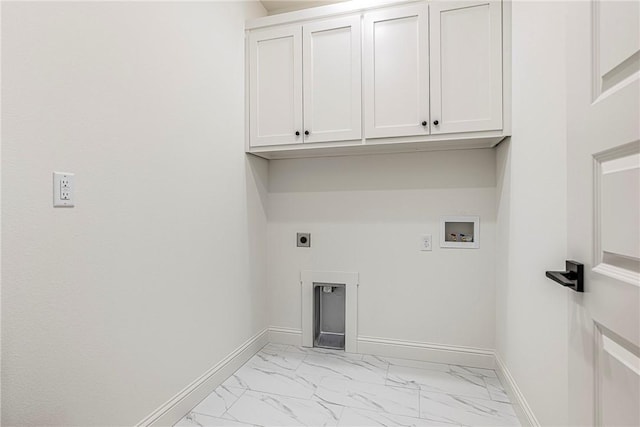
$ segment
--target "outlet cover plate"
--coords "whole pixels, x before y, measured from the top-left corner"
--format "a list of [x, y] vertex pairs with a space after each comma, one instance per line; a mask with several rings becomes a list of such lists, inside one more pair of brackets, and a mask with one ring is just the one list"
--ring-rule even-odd
[[420, 251], [432, 251], [432, 235], [430, 234], [420, 235]]
[[53, 207], [74, 207], [74, 190], [75, 184], [74, 179], [75, 177], [73, 173], [59, 172], [53, 172]]

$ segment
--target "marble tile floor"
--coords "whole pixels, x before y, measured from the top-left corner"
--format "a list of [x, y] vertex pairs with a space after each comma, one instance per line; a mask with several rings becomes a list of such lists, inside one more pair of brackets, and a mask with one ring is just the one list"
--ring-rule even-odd
[[302, 348], [278, 344], [267, 344], [264, 348], [177, 423], [177, 427], [196, 426], [516, 426], [520, 425], [503, 387], [493, 370], [357, 354], [314, 348]]

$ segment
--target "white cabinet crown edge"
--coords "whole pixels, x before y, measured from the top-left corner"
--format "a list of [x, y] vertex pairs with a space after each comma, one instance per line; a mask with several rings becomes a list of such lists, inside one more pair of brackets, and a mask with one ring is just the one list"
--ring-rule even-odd
[[284, 13], [247, 20], [245, 24], [245, 30], [251, 30], [284, 24], [293, 24], [320, 18], [330, 18], [342, 15], [368, 11], [393, 6], [420, 2], [423, 0], [353, 0], [347, 2]]

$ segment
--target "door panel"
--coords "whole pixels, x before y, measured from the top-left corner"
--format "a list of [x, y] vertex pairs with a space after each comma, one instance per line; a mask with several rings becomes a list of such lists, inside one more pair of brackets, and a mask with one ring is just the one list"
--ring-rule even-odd
[[430, 9], [431, 89], [431, 102], [432, 134], [492, 130], [502, 129], [502, 57], [501, 2], [485, 1], [483, 2], [434, 2]]
[[[365, 32], [364, 55], [364, 77], [365, 137], [370, 138], [419, 135], [427, 135], [429, 131], [429, 102], [428, 35], [428, 10], [426, 4], [390, 9], [366, 14], [364, 21]], [[423, 121], [427, 122], [426, 126], [421, 125]]]
[[573, 294], [570, 308], [569, 381], [569, 420], [572, 425], [635, 426], [640, 425], [640, 408], [638, 404], [640, 385], [640, 263], [638, 240], [640, 236], [639, 180], [640, 160], [640, 69], [635, 59], [638, 51], [638, 2], [614, 1], [568, 2], [567, 65], [567, 104], [568, 258], [584, 262], [585, 294]]
[[302, 64], [301, 27], [295, 26], [282, 28], [252, 31], [250, 35], [250, 143], [252, 147], [270, 145], [302, 143], [302, 136], [295, 136], [296, 131], [302, 133]]
[[304, 137], [304, 142], [344, 141], [361, 138], [361, 41], [360, 16], [329, 20], [304, 25], [303, 30], [304, 100], [304, 129], [311, 134]]
[[605, 426], [640, 426], [640, 411], [637, 406], [640, 401], [640, 357], [635, 346], [631, 345], [615, 334], [598, 325], [595, 330], [596, 336], [596, 382], [595, 387], [596, 411], [595, 415], [596, 425]]
[[595, 221], [594, 250], [595, 272], [634, 284], [640, 282], [640, 224], [638, 220], [640, 216], [640, 155], [637, 144], [632, 143], [594, 156], [594, 195], [594, 215]]
[[594, 100], [627, 79], [633, 78], [640, 68], [640, 1], [607, 1], [597, 0], [592, 3], [593, 53]]

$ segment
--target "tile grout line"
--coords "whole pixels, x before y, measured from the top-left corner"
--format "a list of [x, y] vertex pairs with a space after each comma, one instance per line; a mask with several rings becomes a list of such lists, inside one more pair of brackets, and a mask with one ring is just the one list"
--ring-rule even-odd
[[[242, 396], [244, 396], [249, 389], [248, 388], [244, 388], [243, 391], [231, 405], [227, 408], [225, 410], [220, 417], [221, 419], [225, 419], [224, 416], [224, 415], [229, 413], [227, 412], [239, 401]], [[228, 419], [233, 421], [237, 421], [239, 420], [234, 420], [227, 418]], [[231, 415], [228, 416], [232, 417]]]
[[340, 417], [337, 419], [336, 426], [337, 427], [339, 426], [343, 416], [344, 416], [345, 408], [347, 407], [340, 405], [339, 405], [341, 408]]
[[484, 384], [486, 389], [489, 396], [489, 400], [494, 401], [491, 391], [489, 390], [489, 386], [485, 377], [483, 375], [482, 380]]

